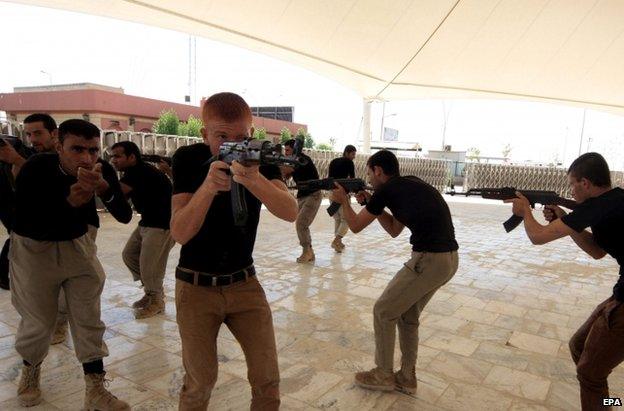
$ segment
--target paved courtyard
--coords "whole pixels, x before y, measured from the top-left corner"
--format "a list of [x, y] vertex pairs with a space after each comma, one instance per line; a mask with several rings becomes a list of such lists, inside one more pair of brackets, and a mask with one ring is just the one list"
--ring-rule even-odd
[[[333, 237], [333, 222], [322, 208], [312, 227], [316, 259], [315, 265], [297, 265], [294, 261], [300, 251], [293, 225], [280, 221], [263, 211], [254, 257], [261, 281], [272, 306], [279, 353], [283, 410], [337, 409], [346, 410], [460, 410], [579, 409], [578, 386], [566, 341], [597, 304], [608, 296], [617, 277], [617, 263], [608, 257], [598, 262], [583, 254], [568, 238], [546, 246], [531, 246], [522, 227], [507, 235], [500, 224], [511, 214], [507, 205], [470, 199], [448, 198], [460, 246], [459, 273], [435, 295], [422, 316], [417, 374], [419, 383], [417, 395], [370, 392], [354, 387], [353, 373], [373, 366], [372, 307], [388, 281], [409, 257], [408, 230], [393, 240], [376, 223], [357, 235], [350, 234], [345, 240], [347, 247], [343, 254], [335, 254], [329, 245]], [[143, 294], [121, 262], [121, 251], [137, 220], [124, 226], [101, 213], [102, 225], [98, 238], [99, 255], [108, 277], [102, 300], [103, 318], [108, 328], [105, 338], [111, 354], [105, 361], [113, 392], [138, 410], [175, 410], [182, 376], [181, 347], [175, 319], [173, 271], [178, 259], [179, 245], [171, 253], [166, 282], [167, 314], [146, 320], [135, 320], [129, 305]], [[82, 371], [69, 342], [52, 348], [42, 367], [43, 404], [32, 410], [80, 410], [84, 392]], [[213, 410], [247, 410], [250, 397], [245, 361], [239, 346], [224, 325], [219, 336], [219, 379], [209, 407]], [[20, 409], [15, 398], [21, 362], [14, 349], [14, 337], [19, 318], [10, 302], [10, 293], [0, 289], [0, 410]], [[620, 366], [610, 378], [611, 396], [624, 396], [624, 370]]]

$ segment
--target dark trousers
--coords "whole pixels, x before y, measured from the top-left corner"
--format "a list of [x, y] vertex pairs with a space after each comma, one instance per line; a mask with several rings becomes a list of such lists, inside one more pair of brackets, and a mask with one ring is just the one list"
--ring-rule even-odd
[[583, 411], [602, 410], [611, 408], [603, 405], [603, 399], [609, 397], [609, 391], [607, 379], [614, 368], [624, 361], [624, 303], [620, 303], [616, 308], [612, 310], [607, 319], [605, 308], [606, 304], [612, 299], [609, 299], [599, 305], [587, 320], [572, 337], [569, 344], [572, 357], [577, 367], [577, 375], [580, 385], [581, 402]]
[[0, 284], [9, 284], [9, 263], [8, 256], [10, 244], [10, 239], [7, 239], [4, 244], [1, 251], [0, 256]]

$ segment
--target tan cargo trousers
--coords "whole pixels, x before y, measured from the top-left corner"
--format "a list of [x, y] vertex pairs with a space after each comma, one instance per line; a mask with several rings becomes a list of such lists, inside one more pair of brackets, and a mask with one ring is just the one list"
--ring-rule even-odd
[[322, 192], [319, 191], [307, 196], [297, 199], [299, 212], [296, 221], [296, 229], [300, 245], [304, 248], [311, 247], [312, 243], [312, 240], [309, 228], [317, 214], [322, 201]]
[[347, 234], [349, 229], [348, 224], [344, 217], [344, 213], [342, 205], [338, 210], [333, 216], [334, 222], [334, 232], [336, 237], [342, 238]]
[[[67, 323], [68, 319], [68, 312], [66, 299], [62, 287], [59, 293], [58, 308], [57, 325], [59, 326]], [[98, 229], [97, 227], [88, 224], [88, 235], [93, 239], [94, 243], [96, 242]]]
[[31, 364], [39, 364], [46, 357], [57, 320], [59, 294], [62, 288], [65, 295], [71, 332], [78, 360], [82, 363], [98, 360], [108, 355], [108, 351], [103, 339], [105, 326], [100, 317], [100, 298], [105, 280], [104, 271], [96, 255], [97, 249], [92, 237], [86, 234], [74, 240], [57, 242], [45, 241], [38, 241], [11, 233], [10, 270], [12, 281], [12, 302], [21, 317], [16, 337], [15, 348], [24, 360]]
[[165, 276], [168, 256], [175, 243], [171, 237], [170, 230], [167, 230], [158, 228], [138, 226], [131, 235], [122, 253], [122, 259], [132, 274], [134, 281], [142, 281], [146, 293], [163, 293], [163, 281]]
[[377, 366], [388, 372], [393, 372], [393, 365], [396, 331], [398, 324], [400, 347], [402, 355], [401, 369], [409, 372], [416, 364], [418, 345], [418, 331], [420, 314], [437, 290], [451, 279], [458, 269], [458, 256], [457, 251], [443, 253], [413, 252], [411, 258], [390, 282], [374, 306], [374, 325], [376, 348], [375, 362]]
[[278, 410], [280, 403], [278, 362], [271, 310], [262, 287], [255, 276], [247, 280], [221, 287], [207, 287], [197, 286], [180, 280], [176, 280], [176, 297], [177, 321], [182, 342], [182, 357], [185, 370], [184, 383], [180, 394], [179, 411], [195, 411], [207, 409], [211, 393], [218, 376], [217, 337], [222, 324], [226, 325], [240, 344], [245, 356], [248, 370], [248, 377], [252, 390], [251, 410], [265, 411]]

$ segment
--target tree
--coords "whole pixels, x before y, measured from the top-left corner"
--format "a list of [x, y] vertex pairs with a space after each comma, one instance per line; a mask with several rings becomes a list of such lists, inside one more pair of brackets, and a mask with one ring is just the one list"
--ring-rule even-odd
[[267, 133], [265, 128], [259, 127], [261, 128], [256, 128], [255, 127], [254, 132], [252, 137], [255, 139], [262, 140], [266, 139]]
[[153, 126], [153, 132], [159, 134], [174, 135], [178, 135], [178, 129], [180, 121], [176, 112], [172, 109], [165, 111], [161, 112], [160, 116]]
[[336, 143], [336, 139], [334, 137], [330, 137], [329, 140], [329, 144], [332, 148], [332, 151], [335, 147]]
[[201, 137], [201, 130], [203, 127], [203, 123], [201, 119], [197, 118], [192, 115], [191, 114], [186, 122], [179, 121], [177, 132], [177, 135], [182, 136]]
[[320, 150], [329, 151], [333, 151], [333, 146], [329, 144], [325, 143], [320, 143], [316, 145], [315, 149]]
[[199, 118], [197, 118], [192, 115], [190, 115], [187, 121], [187, 136], [197, 137], [201, 137], [201, 130], [204, 126], [202, 120]]
[[292, 139], [292, 135], [291, 131], [287, 127], [283, 127], [280, 132], [280, 141], [282, 144], [291, 139]]
[[475, 147], [472, 147], [467, 150], [466, 154], [466, 158], [471, 161], [481, 162], [480, 161], [480, 149], [479, 149]]
[[304, 148], [311, 149], [315, 148], [315, 143], [310, 133], [309, 133], [302, 128], [299, 128], [296, 133], [295, 138], [302, 139], [304, 140]]
[[502, 150], [502, 154], [505, 159], [508, 159], [510, 156], [512, 149], [511, 144], [509, 143], [507, 143]]

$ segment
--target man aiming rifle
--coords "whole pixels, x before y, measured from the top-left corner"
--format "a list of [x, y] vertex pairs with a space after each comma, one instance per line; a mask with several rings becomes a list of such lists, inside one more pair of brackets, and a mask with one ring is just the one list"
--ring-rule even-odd
[[599, 305], [572, 337], [569, 343], [572, 358], [576, 365], [577, 377], [580, 383], [580, 396], [583, 410], [604, 410], [603, 399], [609, 398], [607, 379], [613, 369], [624, 361], [624, 286], [624, 243], [621, 239], [621, 234], [624, 229], [624, 191], [620, 188], [612, 188], [609, 167], [604, 158], [598, 153], [586, 153], [575, 160], [568, 170], [568, 181], [574, 198], [578, 204], [572, 212], [568, 214], [559, 207], [550, 205], [544, 210], [544, 215], [550, 223], [544, 226], [537, 222], [532, 213], [530, 202], [522, 193], [516, 192], [517, 197], [504, 201], [513, 203], [513, 213], [524, 220], [524, 224], [527, 235], [533, 244], [541, 245], [569, 235], [580, 248], [595, 259], [600, 259], [608, 254], [615, 258], [620, 266], [620, 276], [613, 289], [612, 295]]

